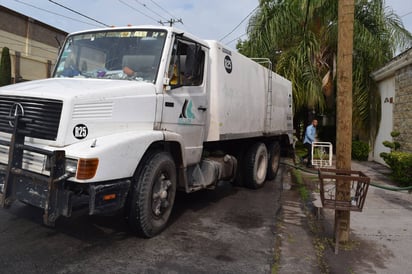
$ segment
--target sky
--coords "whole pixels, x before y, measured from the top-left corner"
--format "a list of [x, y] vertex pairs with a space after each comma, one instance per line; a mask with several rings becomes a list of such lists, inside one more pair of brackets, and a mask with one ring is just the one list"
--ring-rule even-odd
[[[260, 1], [256, 0], [50, 0], [0, 0], [1, 5], [67, 32], [73, 32], [83, 30], [103, 27], [103, 24], [113, 26], [142, 25], [142, 24], [159, 25], [159, 21], [166, 22], [172, 18], [176, 20], [181, 19], [183, 23], [176, 23], [175, 26], [196, 36], [203, 39], [218, 40], [234, 49], [239, 38], [245, 39], [248, 20]], [[412, 32], [412, 0], [385, 0], [386, 5], [393, 9], [401, 18], [406, 29]], [[76, 13], [80, 13], [92, 19], [81, 16]]]

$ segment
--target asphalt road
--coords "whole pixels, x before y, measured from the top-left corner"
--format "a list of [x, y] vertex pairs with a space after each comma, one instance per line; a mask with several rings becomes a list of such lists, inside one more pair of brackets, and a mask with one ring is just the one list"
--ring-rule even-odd
[[144, 239], [133, 236], [121, 214], [113, 216], [88, 216], [86, 212], [77, 212], [70, 218], [62, 218], [57, 221], [55, 229], [42, 226], [42, 210], [16, 202], [8, 210], [0, 209], [0, 273], [255, 273], [270, 273], [274, 257], [276, 215], [280, 207], [280, 199], [282, 188], [281, 179], [283, 171], [282, 165], [275, 181], [268, 181], [262, 189], [251, 190], [222, 183], [214, 190], [208, 190], [190, 194], [178, 193], [170, 225], [158, 236], [151, 239]]

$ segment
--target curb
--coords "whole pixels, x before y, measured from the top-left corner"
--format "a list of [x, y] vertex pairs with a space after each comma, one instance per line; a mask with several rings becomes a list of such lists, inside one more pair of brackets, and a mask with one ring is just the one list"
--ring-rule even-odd
[[309, 219], [306, 214], [311, 214], [305, 206], [299, 194], [291, 172], [291, 168], [287, 167], [283, 173], [282, 183], [283, 183], [281, 202], [281, 209], [278, 222], [277, 233], [278, 234], [276, 249], [279, 253], [276, 270], [271, 273], [320, 273], [318, 262], [317, 253], [314, 247], [313, 236], [310, 227]]

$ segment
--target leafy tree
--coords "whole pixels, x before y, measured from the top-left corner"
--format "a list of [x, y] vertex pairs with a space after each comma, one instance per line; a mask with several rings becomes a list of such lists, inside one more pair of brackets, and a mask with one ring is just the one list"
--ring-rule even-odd
[[[240, 41], [237, 46], [240, 52], [251, 57], [269, 57], [274, 64], [277, 72], [292, 81], [295, 119], [295, 125], [302, 125], [308, 117], [308, 112], [315, 112], [319, 114], [335, 115], [336, 74], [338, 1], [326, 0], [261, 0], [259, 11], [250, 19], [248, 27], [248, 40]], [[380, 118], [380, 101], [374, 81], [369, 75], [392, 58], [398, 49], [404, 49], [412, 45], [412, 35], [404, 28], [400, 19], [392, 10], [386, 7], [384, 0], [355, 0], [353, 91], [353, 133], [363, 139], [375, 136], [377, 131], [377, 122]]]
[[8, 85], [11, 84], [11, 60], [9, 50], [9, 48], [5, 47], [2, 50], [0, 66], [0, 86]]

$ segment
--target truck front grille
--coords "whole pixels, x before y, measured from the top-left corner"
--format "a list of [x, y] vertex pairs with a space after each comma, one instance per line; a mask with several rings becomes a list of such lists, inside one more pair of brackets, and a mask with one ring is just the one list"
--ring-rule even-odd
[[0, 131], [8, 133], [13, 133], [13, 128], [8, 119], [4, 118], [14, 115], [16, 105], [23, 107], [24, 117], [32, 119], [33, 122], [27, 123], [26, 128], [29, 133], [25, 136], [48, 140], [56, 140], [60, 121], [61, 112], [63, 104], [61, 100], [53, 100], [49, 99], [25, 97], [1, 95], [0, 98]]

